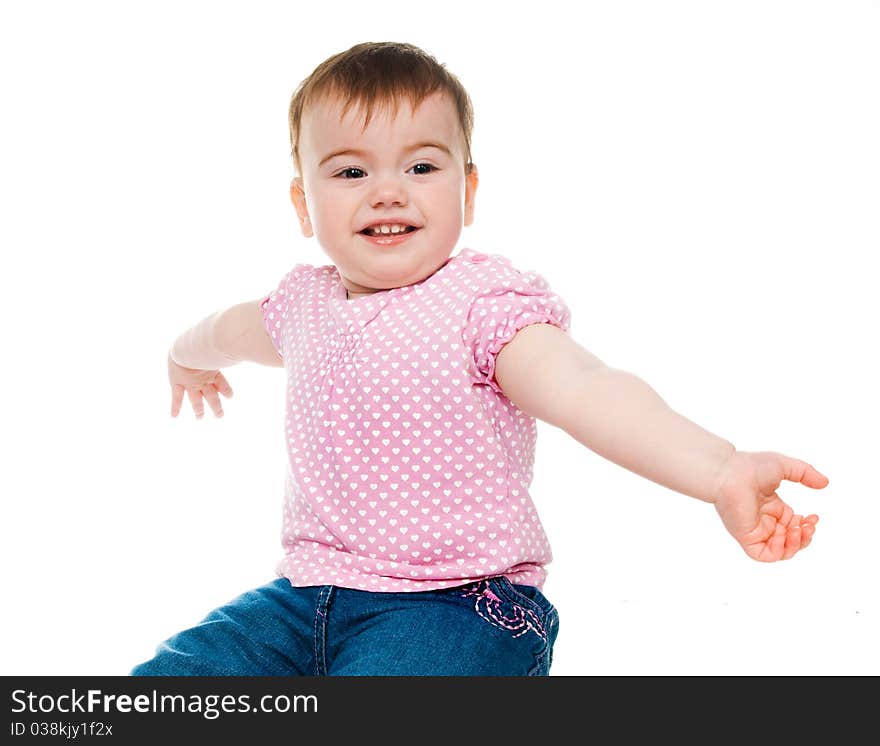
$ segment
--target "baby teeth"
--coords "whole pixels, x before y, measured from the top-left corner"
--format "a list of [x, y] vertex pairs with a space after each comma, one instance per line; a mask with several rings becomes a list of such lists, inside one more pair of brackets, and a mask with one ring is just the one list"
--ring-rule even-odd
[[379, 226], [372, 226], [371, 231], [374, 234], [386, 234], [391, 233], [393, 234], [405, 232], [406, 226], [395, 224], [394, 225], [387, 224]]

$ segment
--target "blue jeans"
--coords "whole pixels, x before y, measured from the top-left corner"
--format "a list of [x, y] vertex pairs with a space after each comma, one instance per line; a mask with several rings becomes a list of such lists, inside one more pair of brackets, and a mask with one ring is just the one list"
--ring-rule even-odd
[[372, 592], [333, 586], [293, 587], [284, 577], [245, 593], [209, 614], [201, 623], [170, 638], [159, 646], [154, 657], [131, 670], [133, 676], [327, 676], [548, 676], [558, 627], [558, 611], [535, 586], [514, 585], [505, 576], [498, 576], [455, 587], [421, 592]]

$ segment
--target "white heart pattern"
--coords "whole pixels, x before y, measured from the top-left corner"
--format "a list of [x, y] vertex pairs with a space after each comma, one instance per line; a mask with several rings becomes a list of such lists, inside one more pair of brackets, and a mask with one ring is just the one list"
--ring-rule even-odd
[[349, 299], [336, 266], [296, 265], [261, 303], [266, 329], [284, 362], [287, 379], [285, 429], [288, 457], [284, 495], [282, 541], [285, 554], [277, 570], [295, 586], [332, 585], [374, 591], [418, 591], [457, 586], [502, 573], [514, 583], [542, 586], [553, 554], [528, 490], [532, 479], [536, 438], [536, 422], [510, 402], [494, 379], [495, 356], [521, 327], [544, 322], [569, 330], [570, 311], [539, 274], [518, 272], [506, 257], [464, 249], [420, 282]]

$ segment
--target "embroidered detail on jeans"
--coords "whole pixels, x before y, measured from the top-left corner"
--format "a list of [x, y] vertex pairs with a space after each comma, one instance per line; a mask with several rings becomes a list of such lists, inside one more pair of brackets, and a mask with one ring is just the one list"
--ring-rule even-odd
[[504, 612], [503, 601], [492, 591], [487, 580], [481, 580], [476, 583], [465, 587], [462, 593], [464, 597], [475, 597], [474, 608], [478, 615], [495, 626], [514, 632], [513, 637], [518, 637], [532, 630], [540, 637], [546, 641], [547, 637], [545, 629], [539, 617], [531, 609], [525, 608], [517, 604], [510, 604], [511, 612], [508, 616]]

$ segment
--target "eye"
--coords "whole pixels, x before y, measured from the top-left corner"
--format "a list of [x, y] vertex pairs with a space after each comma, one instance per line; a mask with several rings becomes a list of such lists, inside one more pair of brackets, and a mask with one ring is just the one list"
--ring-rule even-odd
[[[344, 169], [335, 175], [337, 177], [341, 177], [344, 179], [358, 178], [362, 178], [365, 173], [363, 170], [355, 167], [350, 167], [345, 169]], [[351, 174], [353, 173], [357, 175], [351, 176], [346, 175]]]
[[416, 175], [425, 175], [434, 171], [439, 170], [431, 164], [427, 163], [420, 163], [413, 166], [411, 170], [415, 170]]

